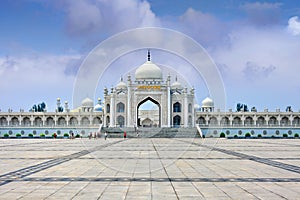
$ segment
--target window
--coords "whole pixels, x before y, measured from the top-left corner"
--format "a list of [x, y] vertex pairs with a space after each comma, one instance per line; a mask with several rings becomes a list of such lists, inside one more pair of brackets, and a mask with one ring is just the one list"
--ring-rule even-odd
[[173, 104], [173, 112], [181, 112], [181, 104], [178, 102], [177, 102]]
[[201, 125], [205, 125], [206, 123], [206, 121], [204, 117], [199, 117], [197, 121], [198, 124]]
[[125, 109], [125, 105], [121, 102], [117, 104], [117, 112], [122, 113], [123, 113]]
[[209, 125], [217, 125], [218, 123], [217, 118], [215, 117], [211, 117], [209, 120]]
[[191, 113], [192, 113], [192, 104], [189, 104], [188, 107], [188, 112]]
[[83, 117], [81, 121], [81, 125], [89, 125], [90, 123], [89, 119], [87, 117]]
[[118, 116], [117, 121], [118, 121], [118, 125], [121, 127], [123, 127], [125, 124], [125, 120], [123, 116]]
[[73, 116], [70, 120], [70, 125], [77, 125], [78, 124], [78, 120], [74, 117]]
[[174, 127], [180, 127], [181, 119], [182, 118], [178, 115], [176, 115], [173, 119], [173, 123]]
[[106, 107], [106, 112], [109, 113], [110, 113], [110, 104], [107, 104]]

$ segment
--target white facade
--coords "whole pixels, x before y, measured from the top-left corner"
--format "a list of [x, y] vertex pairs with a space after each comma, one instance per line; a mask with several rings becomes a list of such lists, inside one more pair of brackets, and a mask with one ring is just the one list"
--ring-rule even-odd
[[[33, 129], [41, 129], [41, 132], [55, 131], [59, 129], [67, 129], [71, 131], [87, 132], [91, 130], [98, 130], [101, 124], [106, 127], [124, 127], [133, 128], [138, 126], [147, 127], [194, 127], [197, 123], [203, 130], [208, 129], [214, 129], [213, 136], [217, 136], [221, 132], [227, 132], [231, 134], [244, 134], [243, 131], [257, 134], [261, 132], [266, 134], [269, 130], [276, 135], [284, 134], [288, 133], [290, 135], [299, 134], [300, 130], [300, 112], [293, 112], [290, 108], [283, 112], [278, 109], [274, 112], [265, 109], [262, 113], [252, 108], [250, 112], [235, 112], [231, 110], [227, 112], [215, 110], [213, 99], [206, 98], [202, 101], [202, 105], [195, 105], [194, 94], [194, 88], [190, 89], [183, 87], [176, 77], [167, 76], [165, 81], [162, 71], [158, 66], [151, 62], [149, 52], [147, 61], [136, 69], [134, 76], [128, 74], [126, 81], [121, 80], [117, 85], [109, 90], [104, 89], [104, 103], [98, 98], [98, 103], [94, 106], [94, 101], [88, 98], [83, 99], [81, 106], [72, 110], [68, 109], [68, 102], [64, 102], [62, 107], [59, 97], [57, 100], [57, 107], [54, 113], [46, 110], [42, 112], [24, 112], [24, 109], [19, 112], [14, 112], [10, 109], [6, 112], [0, 111], [0, 136], [8, 132], [15, 133], [21, 133], [27, 130], [29, 133]], [[142, 105], [148, 101], [152, 102], [156, 108], [155, 110], [143, 110]]]
[[123, 78], [113, 89], [112, 87], [109, 93], [107, 88], [104, 91], [104, 99], [105, 103], [104, 116], [104, 125], [111, 127], [128, 127], [141, 126], [143, 125], [142, 121], [146, 119], [139, 111], [140, 106], [145, 102], [150, 101], [158, 106], [158, 121], [156, 116], [147, 116], [149, 123], [159, 121], [155, 123], [157, 127], [176, 127], [180, 126], [185, 127], [190, 127], [194, 126], [194, 117], [195, 115], [193, 107], [194, 103], [194, 89], [182, 88], [180, 83], [176, 81], [171, 85], [171, 76], [168, 76], [166, 81], [163, 80], [162, 70], [156, 65], [150, 61], [150, 53], [148, 53], [148, 60], [135, 71], [134, 81], [130, 75], [127, 76], [127, 83], [123, 82]]

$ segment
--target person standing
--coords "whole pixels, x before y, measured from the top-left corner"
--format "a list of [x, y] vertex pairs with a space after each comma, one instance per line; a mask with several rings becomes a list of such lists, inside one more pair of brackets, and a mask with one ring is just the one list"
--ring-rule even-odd
[[125, 139], [126, 139], [127, 135], [125, 131], [124, 132], [124, 136], [123, 134], [124, 138]]

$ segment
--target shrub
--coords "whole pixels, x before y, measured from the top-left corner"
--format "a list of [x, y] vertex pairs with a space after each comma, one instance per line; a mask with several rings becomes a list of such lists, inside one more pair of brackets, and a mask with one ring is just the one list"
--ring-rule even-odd
[[33, 135], [34, 134], [30, 133], [29, 132], [28, 137], [33, 137]]
[[289, 135], [285, 133], [284, 132], [283, 137], [287, 138], [288, 136]]
[[251, 135], [248, 131], [245, 135], [245, 137], [251, 137]]
[[225, 138], [225, 134], [226, 133], [222, 132], [221, 131], [220, 138]]
[[299, 134], [298, 133], [294, 133], [296, 134], [293, 136], [298, 138], [299, 136]]
[[259, 133], [257, 137], [260, 138], [263, 136], [260, 134]]
[[78, 134], [77, 133], [75, 137], [77, 138], [80, 138], [80, 135]]
[[64, 133], [64, 137], [69, 137], [69, 134], [68, 133]]
[[5, 138], [8, 138], [9, 136], [8, 132], [7, 134], [6, 132], [4, 135]]
[[46, 134], [42, 133], [41, 132], [40, 137], [44, 138], [46, 136], [44, 135]]
[[21, 137], [21, 135], [22, 134], [18, 133], [17, 132], [16, 137]]
[[234, 135], [234, 138], [238, 138], [238, 136], [236, 135]]

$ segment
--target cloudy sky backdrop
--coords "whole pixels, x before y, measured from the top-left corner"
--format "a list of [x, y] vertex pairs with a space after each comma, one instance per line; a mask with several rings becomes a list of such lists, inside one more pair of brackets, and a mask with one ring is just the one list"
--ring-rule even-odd
[[[84, 59], [92, 49], [102, 41], [119, 32], [135, 28], [148, 27], [159, 27], [172, 29], [183, 33], [192, 38], [204, 47], [218, 67], [224, 82], [226, 93], [226, 107], [235, 109], [236, 103], [246, 103], [250, 107], [255, 106], [260, 110], [267, 108], [274, 111], [277, 107], [283, 110], [290, 104], [295, 111], [300, 109], [300, 1], [280, 1], [268, 0], [264, 1], [218, 0], [165, 0], [149, 0], [145, 1], [133, 0], [54, 0], [50, 1], [38, 0], [1, 0], [0, 8], [0, 110], [5, 111], [10, 108], [17, 112], [20, 108], [27, 110], [34, 104], [45, 101], [50, 111], [55, 109], [56, 98], [60, 97], [64, 101], [68, 101], [72, 104], [73, 85], [79, 68]], [[99, 88], [95, 96], [86, 95], [96, 100], [98, 96], [103, 97], [102, 89], [117, 83], [122, 75], [129, 72], [143, 63], [146, 58], [141, 58], [142, 52], [138, 51], [134, 54], [127, 55], [114, 63], [109, 72], [114, 74], [109, 82], [105, 81], [99, 82]], [[169, 60], [166, 52], [153, 51], [153, 61], [169, 67], [175, 64], [182, 65], [184, 61]], [[198, 103], [209, 94], [204, 84], [186, 81], [196, 88]], [[116, 66], [126, 65], [126, 70], [121, 70]]]

